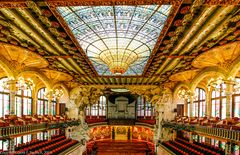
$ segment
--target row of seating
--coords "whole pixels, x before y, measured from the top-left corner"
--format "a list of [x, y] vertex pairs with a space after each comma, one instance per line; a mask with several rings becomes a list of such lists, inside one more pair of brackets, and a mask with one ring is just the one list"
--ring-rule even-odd
[[0, 120], [0, 127], [4, 127], [12, 125], [25, 125], [41, 123], [46, 123], [63, 122], [68, 120], [72, 120], [66, 116], [54, 115], [56, 116], [48, 115], [24, 115], [21, 117], [19, 117], [15, 115], [5, 115], [5, 118], [1, 117]]
[[196, 124], [206, 126], [208, 126], [222, 128], [236, 130], [240, 130], [240, 118], [236, 117], [223, 119], [222, 120], [218, 117], [213, 117], [209, 118], [205, 117], [197, 117], [179, 116], [181, 117], [176, 117], [175, 121], [178, 123], [190, 124], [192, 125]]
[[175, 146], [169, 142], [167, 141], [166, 141], [162, 143], [163, 145], [173, 152], [178, 155], [190, 155], [188, 153]]
[[106, 116], [86, 116], [86, 123], [91, 124], [95, 123], [106, 122], [107, 121]]
[[67, 138], [64, 136], [60, 136], [60, 137], [49, 140], [45, 140], [37, 144], [33, 145], [29, 147], [24, 147], [24, 148], [19, 150], [19, 152], [33, 152], [45, 147], [52, 144], [65, 139]]
[[223, 148], [220, 148], [209, 144], [204, 142], [202, 143], [196, 142], [194, 142], [192, 143], [202, 147], [206, 148], [210, 150], [212, 150], [222, 155], [226, 154], [225, 153]]
[[14, 153], [4, 152], [0, 152], [0, 154], [17, 155], [30, 155], [34, 154], [49, 155], [56, 155], [73, 146], [78, 143], [79, 143], [78, 141], [70, 139], [70, 138], [67, 139], [64, 135], [60, 134], [61, 135], [55, 135], [51, 137], [51, 140], [33, 140], [24, 144], [19, 144], [16, 148], [15, 146], [15, 151]]
[[177, 137], [174, 141], [170, 140], [170, 141], [163, 142], [162, 144], [168, 148], [175, 153], [184, 154], [189, 153], [187, 154], [196, 155], [224, 155], [224, 153], [223, 151], [219, 152], [218, 150], [212, 150], [208, 148], [203, 145], [201, 146], [194, 143], [191, 143], [185, 140], [178, 138]]
[[209, 154], [214, 155], [220, 154], [219, 153], [210, 149], [197, 145], [193, 143], [191, 143], [185, 140], [178, 138], [176, 138], [175, 141], [188, 146], [192, 146], [190, 147], [205, 154], [208, 154], [211, 155]]
[[83, 155], [87, 155], [92, 154], [94, 147], [94, 145], [96, 145], [94, 141], [89, 142], [87, 143], [85, 153], [84, 151]]

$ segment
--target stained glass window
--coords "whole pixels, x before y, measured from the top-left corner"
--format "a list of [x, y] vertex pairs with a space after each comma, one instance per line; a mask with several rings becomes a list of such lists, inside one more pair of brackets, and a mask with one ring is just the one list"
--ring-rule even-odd
[[52, 115], [56, 115], [56, 105], [57, 103], [56, 98], [53, 98], [52, 101], [52, 107], [51, 111]]
[[200, 88], [196, 88], [195, 91], [195, 95], [193, 105], [193, 110], [192, 108], [193, 114], [193, 116], [200, 117], [204, 117], [206, 114], [206, 94], [204, 90]]
[[32, 91], [28, 89], [29, 90], [19, 90], [16, 95], [15, 98], [15, 112], [17, 116], [21, 117], [23, 115], [31, 115], [32, 107]]
[[[238, 93], [233, 95], [233, 117], [240, 117], [240, 94], [238, 91]], [[240, 78], [236, 78], [237, 81], [240, 82]]]
[[44, 94], [46, 90], [46, 88], [41, 88], [40, 90], [39, 88], [38, 95], [37, 110], [37, 114], [39, 115], [43, 115], [48, 114], [48, 101], [46, 97], [45, 98]]
[[233, 98], [234, 104], [233, 102], [234, 108], [234, 112], [233, 110], [234, 117], [240, 117], [240, 94], [239, 94], [235, 96], [234, 94], [234, 100]]
[[[10, 98], [9, 91], [3, 88], [1, 84], [0, 86], [0, 117], [5, 117], [5, 115], [8, 115], [10, 110]], [[0, 83], [4, 82], [2, 81], [6, 81], [9, 79], [7, 78], [2, 78], [1, 80], [0, 78]]]
[[107, 101], [105, 96], [100, 96], [99, 101], [97, 103], [90, 105], [87, 106], [85, 110], [86, 116], [106, 116], [106, 103]]
[[122, 75], [141, 75], [148, 59], [155, 45], [171, 9], [171, 5], [145, 5], [141, 6], [81, 6], [59, 7], [57, 9], [69, 27], [82, 48], [91, 61], [97, 72], [101, 75], [113, 75], [109, 68], [109, 63], [115, 60], [115, 63], [111, 63], [111, 65], [126, 65], [125, 62], [129, 62], [127, 71]]
[[146, 100], [143, 96], [138, 96], [137, 101], [137, 116], [154, 116], [154, 112], [152, 104]]
[[225, 119], [226, 117], [226, 98], [225, 94], [226, 95], [224, 91], [221, 90], [226, 88], [226, 85], [221, 85], [220, 91], [222, 91], [222, 93], [221, 93], [218, 91], [212, 91], [212, 117], [220, 117], [221, 119]]

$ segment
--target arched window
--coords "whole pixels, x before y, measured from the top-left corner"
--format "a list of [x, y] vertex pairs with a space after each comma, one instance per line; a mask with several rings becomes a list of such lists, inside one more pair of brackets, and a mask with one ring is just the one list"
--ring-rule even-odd
[[52, 101], [52, 107], [51, 111], [52, 115], [56, 115], [56, 105], [57, 103], [56, 98], [53, 98]]
[[204, 90], [200, 88], [196, 88], [195, 91], [195, 95], [193, 103], [192, 112], [193, 112], [193, 116], [200, 117], [202, 117], [206, 115], [206, 94]]
[[104, 96], [100, 96], [99, 105], [99, 116], [105, 116], [106, 114], [106, 97]]
[[[0, 84], [0, 117], [5, 117], [5, 115], [9, 115], [10, 111], [9, 113], [10, 109], [10, 99], [9, 90], [4, 89], [2, 85]], [[3, 82], [8, 80], [8, 78], [2, 78], [1, 80], [0, 78], [0, 83], [3, 83]]]
[[90, 105], [88, 105], [85, 112], [86, 112], [86, 116], [106, 116], [106, 97], [104, 96], [100, 96], [99, 101], [97, 103]]
[[[233, 113], [233, 117], [240, 117], [240, 92], [238, 92], [238, 93], [233, 95], [233, 105], [232, 109]], [[239, 82], [240, 82], [240, 78], [236, 78], [236, 81]]]
[[147, 102], [145, 98], [141, 96], [138, 96], [137, 101], [137, 116], [151, 116], [155, 115], [153, 113], [153, 107], [151, 103]]
[[31, 115], [32, 111], [32, 92], [29, 88], [28, 90], [19, 90], [15, 96], [15, 114], [20, 117], [20, 116], [25, 115]]
[[218, 91], [213, 90], [212, 93], [212, 97], [211, 101], [212, 105], [212, 117], [218, 117], [222, 119], [226, 118], [226, 96], [224, 91], [221, 90], [226, 89], [226, 85], [224, 84], [222, 84], [220, 90]]
[[44, 95], [46, 91], [46, 88], [41, 88], [40, 90], [39, 88], [38, 95], [37, 110], [37, 114], [40, 115], [44, 115], [48, 114], [48, 100]]

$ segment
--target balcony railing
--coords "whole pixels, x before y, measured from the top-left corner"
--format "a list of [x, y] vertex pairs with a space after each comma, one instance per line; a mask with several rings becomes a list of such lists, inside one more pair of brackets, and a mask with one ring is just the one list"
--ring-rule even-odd
[[27, 125], [9, 126], [4, 127], [0, 127], [0, 139], [11, 137], [14, 137], [19, 135], [28, 134], [33, 132], [37, 132], [42, 131], [49, 129], [64, 128], [70, 126], [76, 126], [80, 124], [81, 123], [77, 120], [73, 120], [71, 121], [62, 122], [54, 123], [43, 123]]
[[163, 127], [175, 129], [173, 130], [183, 130], [191, 132], [194, 132], [198, 134], [205, 134], [211, 136], [217, 137], [228, 140], [229, 141], [234, 141], [238, 143], [240, 142], [240, 131], [236, 130], [230, 130], [221, 128], [206, 126], [192, 125], [179, 123], [171, 122], [164, 122], [163, 125]]

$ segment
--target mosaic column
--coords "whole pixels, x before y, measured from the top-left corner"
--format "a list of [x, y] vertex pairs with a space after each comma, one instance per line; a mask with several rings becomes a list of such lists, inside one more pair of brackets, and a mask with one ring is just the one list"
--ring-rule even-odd
[[211, 117], [212, 109], [211, 96], [211, 94], [212, 90], [208, 90], [210, 91], [207, 91], [206, 98], [206, 106], [207, 104], [206, 109], [207, 107], [206, 111], [206, 115], [209, 119]]
[[225, 155], [232, 155], [232, 154], [231, 151], [232, 153], [231, 147], [232, 149], [232, 144], [229, 142], [227, 142], [225, 146]]
[[52, 115], [52, 101], [53, 95], [53, 91], [52, 90], [47, 93], [49, 93], [48, 96], [48, 113], [47, 111], [48, 115]]
[[193, 105], [193, 99], [194, 98], [190, 97], [190, 104], [189, 102], [190, 105], [188, 110], [190, 110], [190, 117], [193, 117], [193, 112], [192, 111], [193, 107], [192, 109]]
[[14, 153], [15, 149], [14, 144], [14, 138], [10, 138], [9, 141], [9, 151], [10, 153]]
[[9, 83], [9, 87], [10, 101], [9, 100], [10, 104], [10, 115], [15, 115], [16, 114], [15, 111], [15, 102], [16, 88], [16, 81], [14, 80], [10, 80]]
[[226, 87], [226, 118], [230, 118], [231, 117], [232, 109], [232, 99], [233, 89], [233, 85], [229, 84], [227, 84]]
[[188, 109], [189, 111], [187, 101], [185, 99], [184, 104], [184, 116], [187, 116], [188, 114]]
[[59, 115], [60, 113], [60, 105], [59, 101], [60, 101], [57, 97], [56, 102], [56, 115]]

